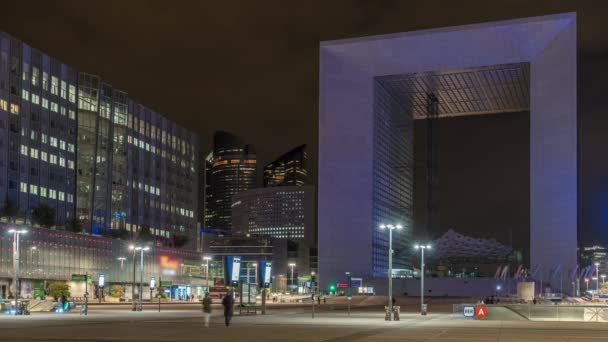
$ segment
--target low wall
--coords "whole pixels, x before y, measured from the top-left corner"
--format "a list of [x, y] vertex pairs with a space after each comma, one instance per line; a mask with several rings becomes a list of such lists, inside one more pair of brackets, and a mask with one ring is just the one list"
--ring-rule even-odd
[[[425, 278], [425, 296], [434, 297], [440, 296], [443, 297], [466, 297], [483, 298], [498, 294], [502, 296], [509, 293], [516, 293], [516, 283], [512, 281], [497, 280], [493, 278]], [[420, 296], [420, 279], [405, 278], [393, 279], [393, 294], [396, 296]], [[387, 295], [388, 291], [388, 280], [384, 279], [375, 279], [364, 283], [368, 286], [374, 286], [375, 293], [381, 295]]]

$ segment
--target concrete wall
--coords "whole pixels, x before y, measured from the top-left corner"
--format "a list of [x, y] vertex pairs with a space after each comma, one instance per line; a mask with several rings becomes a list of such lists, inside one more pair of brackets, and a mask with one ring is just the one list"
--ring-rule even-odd
[[[496, 286], [500, 284], [501, 288], [500, 293], [504, 295], [507, 291], [516, 292], [516, 283], [511, 280], [508, 282], [496, 280], [492, 278], [425, 278], [425, 297], [442, 297], [446, 296], [453, 297], [466, 297], [483, 298], [497, 294]], [[405, 278], [393, 280], [393, 294], [396, 296], [403, 296], [407, 292], [407, 296], [420, 297], [420, 279]], [[379, 295], [385, 295], [388, 293], [387, 288], [388, 281], [385, 279], [375, 279], [364, 284], [374, 286], [375, 293]]]

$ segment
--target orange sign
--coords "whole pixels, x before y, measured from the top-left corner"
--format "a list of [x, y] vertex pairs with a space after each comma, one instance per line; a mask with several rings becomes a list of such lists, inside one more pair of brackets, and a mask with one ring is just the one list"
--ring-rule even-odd
[[179, 264], [177, 260], [172, 260], [167, 256], [160, 256], [160, 264], [161, 268], [170, 269], [178, 269], [178, 266]]
[[475, 308], [475, 315], [476, 319], [485, 319], [487, 316], [488, 310], [487, 312], [487, 307], [484, 305], [477, 305]]

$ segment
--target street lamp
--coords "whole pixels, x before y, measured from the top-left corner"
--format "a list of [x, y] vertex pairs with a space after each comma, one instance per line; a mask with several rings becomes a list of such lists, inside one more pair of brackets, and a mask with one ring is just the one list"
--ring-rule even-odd
[[[128, 248], [134, 251], [134, 257], [137, 251], [139, 251], [141, 256], [140, 260], [140, 282], [138, 292], [139, 290], [139, 311], [143, 310], [142, 309], [142, 302], [143, 280], [143, 267], [144, 269], [143, 261], [143, 257], [144, 251], [148, 251], [150, 249], [148, 246], [142, 247], [144, 246], [136, 246], [132, 245]], [[135, 286], [135, 275], [134, 277], [133, 286]]]
[[118, 257], [117, 260], [119, 260], [121, 264], [121, 270], [123, 269], [124, 263], [124, 261], [127, 259], [124, 257]]
[[596, 275], [595, 279], [596, 281], [596, 294], [599, 294], [599, 267], [600, 263], [598, 262], [597, 262], [594, 264], [596, 268]]
[[24, 234], [28, 231], [24, 229], [11, 229], [7, 232], [13, 234], [13, 263], [14, 273], [15, 295], [15, 302], [17, 303], [19, 296], [20, 289], [19, 282], [19, 262], [20, 264], [19, 257], [19, 238], [20, 234]]
[[[424, 305], [424, 282], [425, 270], [424, 257], [424, 253], [425, 249], [431, 249], [431, 247], [428, 243], [427, 245], [415, 245], [415, 249], [420, 249], [421, 253], [421, 313], [422, 315], [426, 315], [426, 311]], [[497, 290], [501, 289], [498, 286]]]
[[205, 268], [205, 281], [207, 288], [207, 292], [209, 292], [208, 276], [209, 272], [209, 262], [212, 258], [209, 256], [203, 256], [203, 261], [204, 259], [206, 263]]
[[388, 279], [388, 293], [389, 321], [392, 320], [393, 307], [392, 300], [392, 256], [393, 252], [392, 245], [392, 233], [393, 229], [401, 229], [403, 225], [397, 224], [398, 225], [386, 224], [382, 224], [378, 227], [383, 230], [388, 228], [389, 234], [389, 247], [388, 256], [389, 260]]
[[603, 286], [605, 283], [605, 281], [606, 275], [604, 274], [601, 275], [602, 281]]
[[291, 285], [293, 291], [294, 275], [294, 267], [297, 265], [294, 263], [289, 263], [288, 265], [291, 269]]

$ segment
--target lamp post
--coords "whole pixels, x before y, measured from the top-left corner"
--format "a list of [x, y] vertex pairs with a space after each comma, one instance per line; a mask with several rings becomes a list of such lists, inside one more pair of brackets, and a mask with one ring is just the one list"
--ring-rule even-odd
[[606, 275], [604, 274], [601, 275], [602, 281], [603, 286], [605, 283], [605, 281]]
[[290, 284], [292, 288], [293, 291], [294, 274], [294, 267], [297, 265], [294, 263], [289, 263], [288, 265], [291, 269], [291, 284]]
[[600, 263], [598, 262], [597, 262], [594, 264], [596, 269], [596, 278], [595, 276], [596, 284], [596, 294], [600, 295], [599, 294], [599, 267]]
[[586, 286], [586, 292], [588, 292], [588, 287], [589, 279], [587, 278], [583, 279], [585, 280]]
[[121, 270], [123, 269], [124, 263], [124, 261], [127, 259], [124, 257], [118, 257], [117, 260], [119, 260], [121, 264]]
[[254, 277], [255, 275], [254, 280], [255, 278], [254, 284], [257, 284], [258, 282], [258, 273], [257, 266], [258, 266], [256, 262], [254, 262], [255, 263], [252, 263], [253, 268], [254, 266]]
[[[138, 290], [139, 294], [139, 304], [138, 311], [142, 311], [142, 302], [143, 280], [143, 267], [144, 269], [143, 261], [143, 257], [144, 251], [148, 251], [150, 248], [147, 246], [144, 247], [140, 246], [136, 246], [130, 245], [132, 246], [128, 247], [134, 251], [134, 258], [137, 251], [141, 252], [140, 253], [140, 282]], [[135, 274], [134, 272], [134, 276], [133, 287], [135, 284]], [[135, 265], [134, 268], [135, 270]]]
[[205, 268], [205, 281], [207, 288], [207, 292], [209, 292], [208, 276], [209, 272], [209, 262], [212, 258], [209, 256], [203, 256], [203, 261], [204, 259], [206, 263]]
[[426, 310], [424, 306], [424, 282], [425, 270], [424, 257], [424, 253], [425, 249], [431, 249], [431, 247], [428, 243], [427, 245], [415, 245], [415, 249], [420, 249], [421, 253], [421, 313], [422, 315], [426, 315]]
[[28, 231], [24, 229], [11, 229], [7, 232], [13, 234], [13, 261], [14, 273], [15, 295], [15, 302], [17, 303], [19, 296], [20, 289], [19, 282], [19, 270], [20, 264], [19, 253], [20, 255], [19, 248], [20, 234], [24, 234]]
[[392, 319], [393, 308], [392, 299], [392, 256], [393, 252], [392, 245], [392, 233], [393, 229], [401, 229], [403, 225], [397, 224], [398, 225], [386, 224], [382, 224], [378, 227], [383, 230], [388, 228], [389, 234], [389, 248], [388, 255], [389, 263], [388, 268], [388, 301], [389, 313], [388, 317], [390, 322]]

